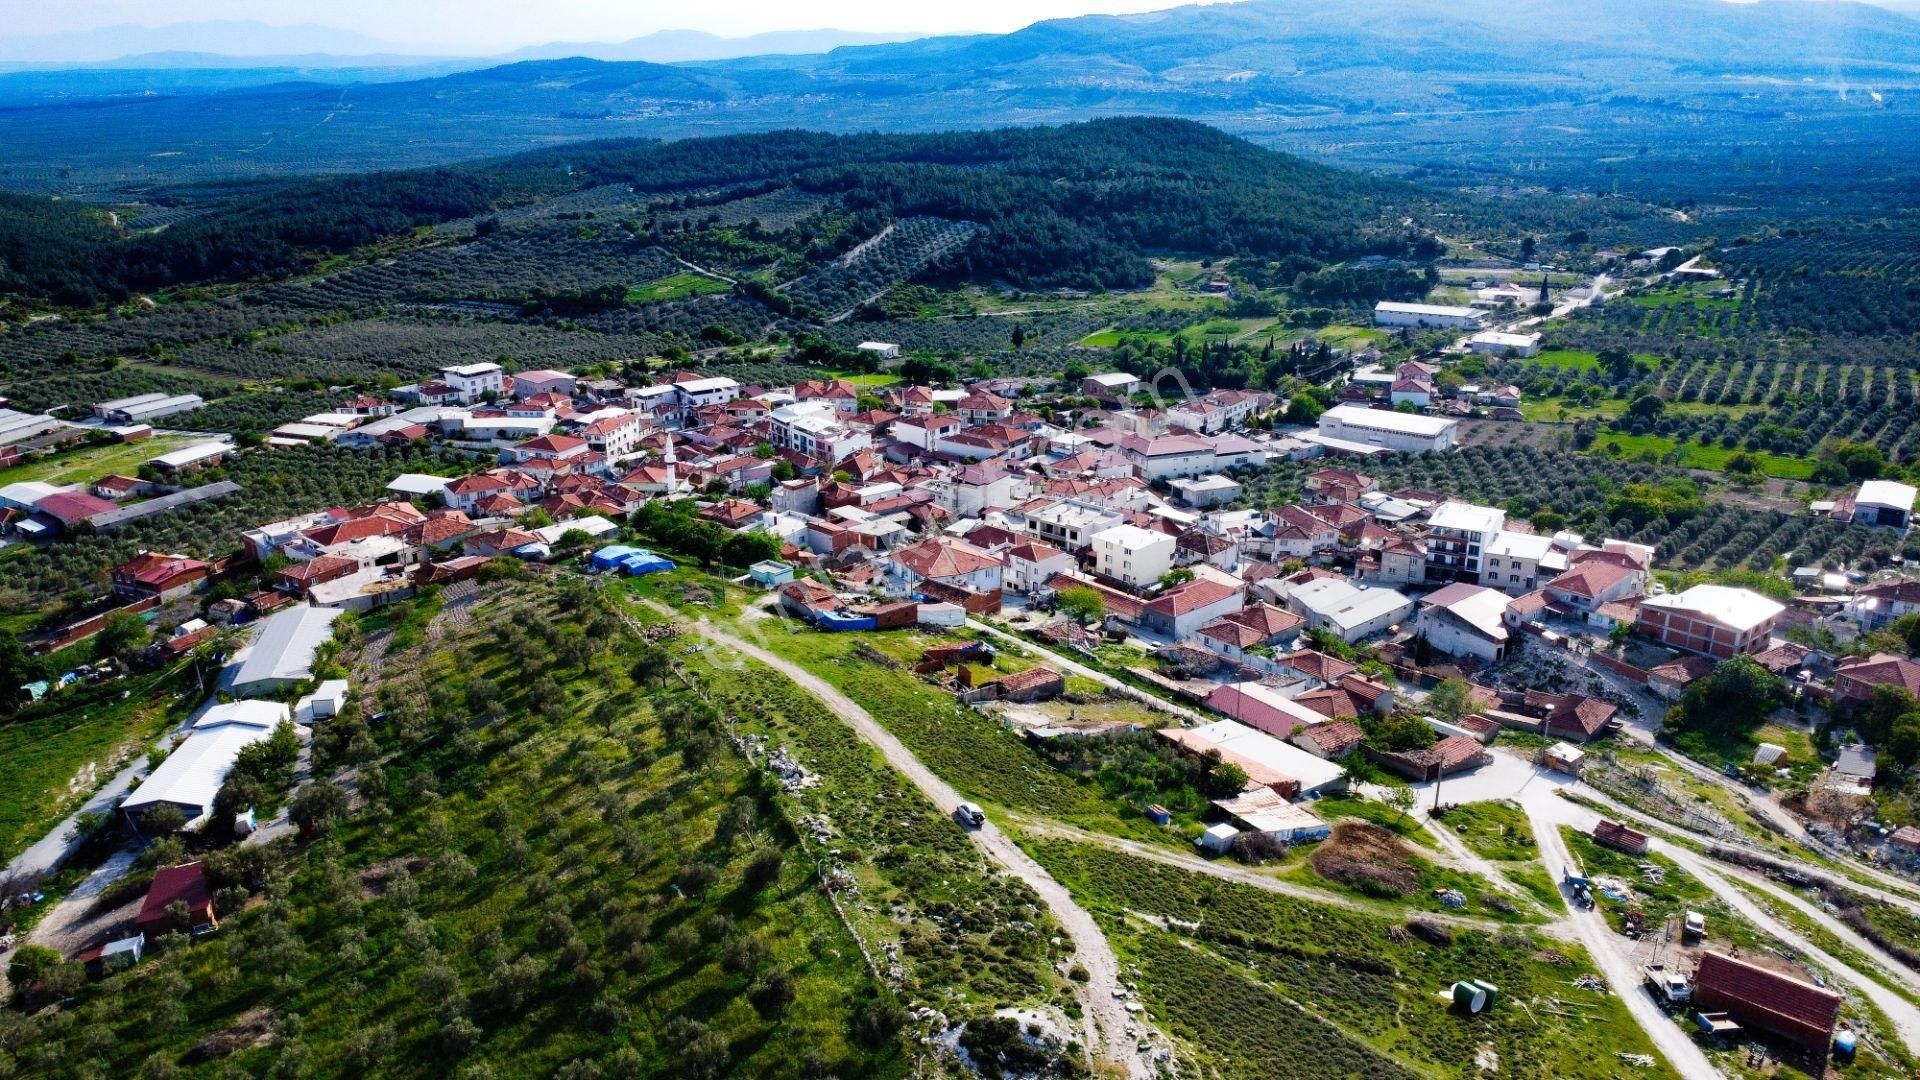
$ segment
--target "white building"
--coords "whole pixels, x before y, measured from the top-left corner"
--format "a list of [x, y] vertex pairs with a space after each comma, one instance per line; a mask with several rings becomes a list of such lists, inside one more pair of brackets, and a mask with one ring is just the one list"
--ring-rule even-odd
[[1136, 376], [1123, 372], [1110, 372], [1086, 376], [1080, 383], [1081, 392], [1094, 397], [1117, 399], [1128, 397], [1138, 389], [1140, 381]]
[[782, 406], [768, 414], [772, 445], [828, 462], [837, 462], [854, 453], [872, 447], [871, 437], [866, 431], [852, 428], [840, 420], [831, 402], [815, 401]]
[[1142, 477], [1150, 481], [1178, 477], [1196, 477], [1213, 471], [1216, 467], [1216, 453], [1210, 440], [1191, 435], [1164, 435], [1150, 438], [1136, 435], [1123, 438], [1117, 447], [1136, 466]]
[[723, 377], [710, 377], [674, 383], [672, 388], [679, 403], [690, 409], [697, 409], [712, 405], [724, 404], [739, 398], [740, 386], [734, 379]]
[[1293, 587], [1286, 600], [1288, 608], [1306, 619], [1310, 627], [1328, 632], [1350, 644], [1406, 622], [1414, 613], [1414, 602], [1396, 590], [1357, 586], [1342, 578], [1321, 578]]
[[1503, 660], [1509, 633], [1503, 619], [1511, 598], [1490, 588], [1458, 582], [1436, 591], [1420, 600], [1418, 630], [1436, 650], [1454, 656], [1469, 656], [1491, 663]]
[[1483, 355], [1531, 357], [1538, 355], [1542, 335], [1537, 332], [1519, 334], [1497, 331], [1484, 331], [1469, 338], [1468, 346], [1472, 351]]
[[1204, 509], [1238, 499], [1243, 490], [1243, 486], [1230, 478], [1217, 474], [1209, 474], [1200, 477], [1175, 479], [1170, 484], [1170, 489], [1184, 504], [1197, 509]]
[[1482, 581], [1483, 560], [1487, 549], [1494, 544], [1505, 525], [1505, 512], [1501, 509], [1462, 502], [1447, 502], [1431, 511], [1427, 536], [1427, 580], [1443, 582], [1460, 581], [1478, 583]]
[[213, 705], [200, 716], [185, 739], [141, 783], [120, 807], [135, 827], [146, 813], [163, 806], [175, 807], [193, 825], [211, 813], [215, 798], [243, 748], [269, 738], [280, 723], [290, 721], [290, 710], [284, 702], [240, 701]]
[[505, 371], [498, 363], [479, 362], [467, 364], [445, 366], [439, 369], [442, 381], [457, 394], [462, 403], [470, 404], [492, 395], [498, 397], [504, 390]]
[[1096, 560], [1095, 570], [1100, 575], [1136, 588], [1142, 588], [1155, 583], [1172, 568], [1177, 542], [1175, 537], [1128, 524], [1122, 524], [1092, 535], [1090, 541]]
[[1428, 328], [1472, 329], [1477, 330], [1485, 326], [1489, 314], [1477, 308], [1382, 301], [1376, 304], [1374, 322], [1376, 326]]
[[1852, 521], [1868, 525], [1893, 528], [1905, 532], [1911, 525], [1917, 490], [1914, 486], [1887, 480], [1871, 480], [1862, 483], [1854, 499]]
[[1345, 442], [1402, 452], [1428, 452], [1450, 450], [1456, 448], [1456, 420], [1345, 405], [1339, 405], [1322, 413], [1318, 423], [1319, 434]]
[[565, 372], [549, 369], [534, 369], [513, 374], [514, 398], [522, 400], [539, 394], [552, 393], [571, 396], [579, 383], [576, 377]]
[[1126, 523], [1126, 516], [1113, 508], [1077, 499], [1065, 499], [1024, 513], [1024, 531], [1038, 539], [1070, 552], [1076, 552], [1090, 546], [1093, 535]]
[[237, 657], [233, 665], [232, 692], [240, 696], [268, 695], [312, 678], [314, 662], [321, 646], [331, 639], [334, 621], [343, 614], [342, 610], [301, 605], [271, 615], [260, 623], [252, 644]]
[[197, 409], [205, 404], [198, 394], [184, 394], [172, 395], [155, 392], [97, 403], [92, 408], [94, 415], [114, 424], [133, 424]]
[[236, 449], [233, 445], [225, 442], [213, 441], [198, 443], [159, 455], [148, 460], [148, 464], [167, 472], [176, 472], [215, 465]]
[[1567, 565], [1566, 554], [1555, 547], [1550, 536], [1509, 531], [1502, 529], [1485, 545], [1479, 580], [1481, 584], [1518, 596], [1533, 591], [1565, 570]]
[[881, 360], [887, 360], [899, 358], [901, 351], [899, 344], [872, 341], [860, 342], [856, 347], [857, 351], [871, 355]]

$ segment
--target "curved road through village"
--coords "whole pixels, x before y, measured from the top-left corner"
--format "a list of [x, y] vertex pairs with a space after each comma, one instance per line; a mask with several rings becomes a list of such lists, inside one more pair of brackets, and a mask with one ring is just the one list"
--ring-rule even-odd
[[[971, 835], [989, 857], [1033, 888], [1074, 943], [1075, 959], [1091, 976], [1085, 983], [1073, 982], [1081, 1001], [1086, 1045], [1098, 1059], [1125, 1070], [1131, 1077], [1151, 1077], [1154, 1071], [1127, 1028], [1134, 1022], [1125, 1008], [1126, 995], [1116, 955], [1093, 917], [1073, 900], [1067, 890], [990, 821]], [[951, 786], [937, 776], [863, 708], [832, 685], [782, 657], [720, 629], [705, 618], [690, 623], [669, 608], [647, 601], [659, 613], [675, 618], [710, 641], [774, 668], [811, 694], [884, 756], [885, 760], [946, 814], [964, 800]]]

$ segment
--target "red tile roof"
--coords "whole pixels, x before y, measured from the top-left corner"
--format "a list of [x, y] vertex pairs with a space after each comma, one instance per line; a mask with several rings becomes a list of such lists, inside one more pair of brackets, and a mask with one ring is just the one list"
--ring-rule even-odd
[[1364, 734], [1358, 725], [1347, 719], [1332, 719], [1325, 723], [1308, 726], [1295, 734], [1313, 742], [1322, 752], [1331, 757], [1343, 754], [1357, 746], [1364, 740]]
[[1724, 1009], [1741, 1023], [1766, 1029], [1810, 1045], [1825, 1046], [1838, 1018], [1842, 1000], [1837, 993], [1730, 956], [1711, 952], [1703, 954], [1695, 973], [1694, 1003], [1702, 1009]]
[[175, 902], [184, 902], [196, 917], [211, 914], [211, 891], [203, 866], [199, 861], [162, 869], [155, 873], [136, 920], [136, 925], [141, 927], [164, 926], [171, 920], [166, 909]]
[[935, 580], [963, 576], [1003, 564], [1000, 557], [966, 542], [947, 538], [933, 538], [899, 550], [893, 556], [895, 561], [920, 577]]
[[1240, 589], [1215, 580], [1201, 578], [1178, 587], [1160, 596], [1146, 605], [1146, 609], [1165, 616], [1176, 617], [1223, 602], [1241, 593]]

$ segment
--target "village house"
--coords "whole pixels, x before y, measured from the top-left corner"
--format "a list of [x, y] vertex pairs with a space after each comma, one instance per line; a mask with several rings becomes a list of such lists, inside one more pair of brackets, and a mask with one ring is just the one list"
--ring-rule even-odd
[[1245, 602], [1245, 590], [1210, 578], [1202, 577], [1173, 588], [1148, 603], [1142, 611], [1140, 623], [1144, 629], [1164, 635], [1174, 641], [1182, 641], [1192, 637], [1199, 628], [1240, 609]]
[[1677, 594], [1648, 597], [1640, 603], [1637, 628], [1639, 633], [1674, 648], [1722, 659], [1767, 649], [1772, 633], [1785, 609], [1783, 605], [1750, 590], [1702, 583]]
[[1509, 634], [1502, 620], [1510, 600], [1504, 593], [1477, 585], [1453, 583], [1425, 596], [1419, 601], [1418, 630], [1435, 649], [1452, 656], [1470, 657], [1489, 663], [1497, 663], [1504, 659]]
[[1136, 589], [1143, 589], [1158, 582], [1172, 567], [1177, 542], [1174, 536], [1141, 528], [1131, 524], [1122, 524], [1095, 534], [1089, 539], [1095, 558], [1094, 571], [1101, 576]]
[[152, 597], [166, 603], [203, 588], [211, 569], [208, 563], [184, 555], [142, 551], [133, 558], [111, 569], [110, 578], [114, 592], [120, 596], [135, 600]]
[[904, 547], [892, 553], [887, 565], [885, 590], [890, 596], [910, 596], [923, 593], [934, 599], [956, 602], [975, 612], [999, 610], [1004, 567], [1001, 557], [961, 540], [937, 537]]

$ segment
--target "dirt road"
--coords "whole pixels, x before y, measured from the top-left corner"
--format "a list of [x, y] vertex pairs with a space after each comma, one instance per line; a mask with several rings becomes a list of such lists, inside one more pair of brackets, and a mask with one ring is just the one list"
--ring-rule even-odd
[[[1581, 909], [1569, 903], [1572, 925], [1610, 987], [1622, 999], [1637, 1022], [1672, 1067], [1689, 1080], [1715, 1080], [1721, 1075], [1673, 1019], [1652, 999], [1621, 945], [1622, 940], [1610, 930], [1597, 908]], [[1543, 861], [1550, 875], [1559, 881], [1561, 869], [1570, 864], [1571, 858], [1556, 825], [1550, 821], [1535, 821], [1535, 831]]]
[[968, 619], [967, 628], [979, 631], [1019, 646], [1030, 652], [1036, 653], [1061, 666], [1066, 672], [1090, 679], [1191, 724], [1203, 725], [1217, 721], [1221, 717], [1204, 715], [1171, 703], [1162, 698], [1137, 688], [1059, 653], [978, 620]]
[[[1124, 1069], [1132, 1077], [1151, 1077], [1154, 1071], [1127, 1030], [1133, 1020], [1126, 1011], [1118, 960], [1094, 918], [1074, 901], [1066, 890], [990, 821], [972, 834], [977, 844], [993, 860], [1032, 887], [1074, 943], [1075, 959], [1090, 974], [1087, 982], [1074, 984], [1080, 997], [1085, 1025], [1084, 1044], [1102, 1061]], [[774, 668], [817, 699], [883, 755], [887, 761], [946, 814], [963, 801], [957, 792], [930, 770], [867, 711], [830, 684], [789, 661], [725, 631], [703, 618], [690, 628], [711, 641]], [[679, 613], [648, 601], [659, 613], [681, 620]]]
[[1018, 818], [1019, 823], [1030, 832], [1101, 847], [1176, 868], [1250, 886], [1316, 904], [1340, 907], [1377, 917], [1397, 919], [1415, 916], [1423, 920], [1487, 932], [1500, 932], [1517, 928], [1536, 929], [1552, 933], [1558, 924], [1521, 926], [1495, 920], [1441, 912], [1410, 912], [1403, 906], [1372, 902], [1328, 890], [1281, 880], [1227, 860], [1209, 860], [1184, 854], [1157, 845], [1091, 832], [1055, 823]]

